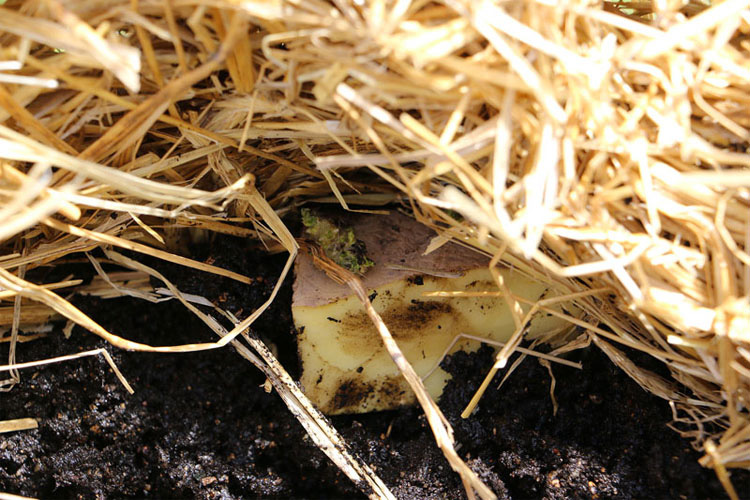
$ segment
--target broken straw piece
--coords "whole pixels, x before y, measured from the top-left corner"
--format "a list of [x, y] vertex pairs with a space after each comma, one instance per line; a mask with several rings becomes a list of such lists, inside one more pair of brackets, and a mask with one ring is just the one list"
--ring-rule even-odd
[[[509, 308], [501, 297], [423, 297], [424, 292], [447, 290], [472, 291], [497, 291], [488, 268], [488, 258], [454, 243], [448, 243], [426, 256], [422, 254], [435, 234], [431, 229], [400, 213], [387, 216], [353, 215], [350, 220], [357, 238], [365, 243], [368, 255], [376, 264], [361, 278], [375, 308], [382, 317], [406, 357], [421, 377], [429, 371], [457, 335], [466, 333], [499, 341], [506, 341], [515, 329]], [[365, 412], [390, 409], [415, 402], [415, 397], [384, 347], [380, 337], [357, 298], [347, 286], [335, 283], [313, 264], [311, 256], [303, 252], [297, 257], [292, 307], [302, 367], [301, 381], [306, 394], [324, 413], [332, 414]], [[511, 292], [534, 302], [548, 290], [545, 285], [510, 270], [503, 270], [502, 274]], [[529, 331], [530, 336], [562, 326], [563, 322], [558, 318], [539, 315], [532, 320]], [[433, 398], [439, 397], [450, 375], [438, 368], [424, 383]], [[475, 350], [479, 344], [476, 340], [457, 342], [453, 350]]]

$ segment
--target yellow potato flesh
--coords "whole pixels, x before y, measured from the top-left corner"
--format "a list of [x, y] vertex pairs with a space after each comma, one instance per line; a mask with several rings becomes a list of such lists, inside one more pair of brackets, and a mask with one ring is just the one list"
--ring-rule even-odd
[[[382, 344], [380, 337], [356, 297], [350, 295], [336, 299], [329, 303], [313, 306], [293, 305], [293, 314], [298, 333], [298, 348], [302, 363], [302, 385], [308, 397], [326, 414], [357, 413], [390, 409], [415, 402], [415, 397]], [[424, 297], [423, 292], [452, 290], [469, 291], [497, 291], [487, 267], [466, 270], [460, 278], [448, 278], [419, 275], [386, 283], [367, 291], [374, 292], [373, 305], [382, 317], [406, 357], [420, 376], [424, 376], [437, 362], [456, 336], [463, 333], [503, 342], [514, 332], [514, 323], [507, 304], [501, 297]], [[503, 271], [504, 280], [513, 293], [531, 300], [538, 300], [546, 291], [546, 287], [517, 273]], [[532, 336], [564, 325], [560, 319], [544, 315], [535, 315], [528, 333]], [[424, 383], [433, 398], [439, 398], [450, 375], [438, 368]], [[462, 340], [451, 350], [476, 350], [479, 345], [478, 341]]]

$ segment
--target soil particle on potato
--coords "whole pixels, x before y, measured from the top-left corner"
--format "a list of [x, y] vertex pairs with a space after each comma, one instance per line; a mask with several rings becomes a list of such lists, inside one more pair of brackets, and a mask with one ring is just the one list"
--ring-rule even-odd
[[[315, 446], [275, 393], [265, 393], [261, 373], [229, 348], [189, 354], [153, 354], [125, 352], [112, 347], [77, 327], [68, 341], [58, 329], [45, 338], [18, 346], [19, 363], [105, 346], [136, 392], [129, 396], [102, 358], [88, 358], [22, 371], [22, 381], [9, 393], [1, 394], [0, 419], [31, 417], [38, 419], [39, 429], [0, 435], [0, 491], [44, 498], [362, 498], [358, 490]], [[594, 348], [572, 353], [572, 358], [583, 363], [583, 370], [553, 365], [559, 409], [555, 416], [549, 394], [550, 380], [547, 370], [532, 358], [526, 359], [499, 390], [499, 375], [469, 420], [459, 416], [492, 363], [492, 351], [485, 347], [474, 354], [458, 353], [443, 363], [453, 376], [440, 403], [455, 430], [459, 452], [476, 473], [503, 499], [551, 498], [622, 499], [653, 498], [715, 499], [726, 498], [713, 472], [700, 467], [688, 442], [666, 427], [672, 416], [665, 402], [646, 393]], [[394, 411], [331, 418], [357, 454], [371, 465], [399, 499], [464, 498], [462, 484], [436, 446], [426, 420], [418, 408], [405, 408]], [[251, 250], [243, 240], [221, 237], [202, 253], [215, 264], [255, 278], [252, 286], [152, 260], [147, 261], [185, 292], [200, 295], [244, 318], [268, 297], [286, 257], [269, 258]], [[126, 298], [113, 300], [79, 297], [75, 303], [108, 329], [126, 338], [158, 345], [213, 341], [212, 332], [175, 301], [157, 304]], [[290, 310], [291, 288], [287, 282], [273, 306], [253, 327], [253, 331], [276, 346], [283, 364], [295, 377], [298, 373]], [[750, 499], [750, 473], [734, 470], [732, 478], [740, 495]], [[76, 263], [67, 270], [58, 266], [53, 273], [75, 272], [76, 277], [91, 278], [91, 269]], [[628, 352], [653, 371], [659, 371], [658, 364]], [[0, 356], [7, 358], [8, 345], [0, 343]], [[36, 279], [45, 282], [44, 270], [37, 270]]]

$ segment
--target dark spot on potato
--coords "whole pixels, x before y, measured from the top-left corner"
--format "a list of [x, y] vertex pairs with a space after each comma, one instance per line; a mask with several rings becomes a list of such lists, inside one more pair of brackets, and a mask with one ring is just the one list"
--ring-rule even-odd
[[433, 300], [426, 301], [412, 300], [410, 305], [405, 308], [397, 309], [383, 316], [402, 324], [405, 322], [416, 323], [422, 326], [426, 324], [436, 317], [445, 314], [452, 313], [452, 307], [449, 303]]
[[333, 322], [340, 323], [343, 321], [330, 317], [327, 317], [326, 319]]
[[417, 276], [412, 276], [407, 279], [407, 282], [415, 285], [420, 286], [424, 285], [424, 280], [422, 275], [415, 275]]
[[496, 290], [496, 288], [492, 282], [484, 280], [480, 281], [481, 280], [475, 280], [464, 287], [468, 290], [471, 289], [492, 290]]
[[340, 411], [344, 411], [348, 409], [354, 409], [362, 404], [369, 396], [373, 392], [373, 388], [372, 384], [362, 382], [355, 378], [351, 378], [343, 381], [338, 387], [330, 404], [332, 406], [327, 410], [336, 412]]
[[[424, 301], [414, 300], [408, 305], [403, 304], [394, 306], [381, 313], [382, 318], [394, 338], [401, 341], [423, 337], [426, 328], [435, 328], [431, 326], [447, 314], [453, 313], [453, 309], [449, 303], [435, 300]], [[383, 350], [381, 339], [370, 319], [365, 312], [349, 313], [341, 319], [341, 332], [346, 334], [340, 339], [342, 348], [350, 352], [373, 352]]]
[[415, 399], [414, 393], [411, 390], [406, 382], [401, 375], [396, 375], [385, 378], [382, 383], [379, 390], [380, 394], [384, 395], [386, 402], [388, 402], [390, 407], [395, 407], [412, 403]]

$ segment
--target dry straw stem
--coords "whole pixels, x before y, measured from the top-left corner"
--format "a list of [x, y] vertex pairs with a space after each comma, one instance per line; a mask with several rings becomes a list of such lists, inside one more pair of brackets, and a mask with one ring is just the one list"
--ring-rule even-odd
[[17, 370], [49, 364], [68, 361], [84, 357], [102, 355], [124, 387], [131, 395], [135, 392], [119, 370], [111, 356], [106, 349], [100, 348], [74, 354], [50, 358], [44, 360], [0, 366], [0, 372], [6, 371]]
[[4, 493], [0, 492], [0, 500], [34, 500], [33, 497], [27, 497], [8, 493]]
[[19, 431], [34, 429], [38, 428], [38, 423], [35, 419], [29, 418], [21, 418], [19, 419], [5, 420], [0, 422], [0, 433], [14, 432]]
[[[58, 294], [51, 283], [31, 283], [22, 273], [65, 262], [97, 248], [116, 246], [243, 281], [248, 278], [178, 255], [180, 229], [198, 238], [216, 232], [254, 237], [271, 252], [288, 252], [287, 273], [297, 246], [280, 218], [307, 202], [338, 203], [348, 208], [382, 210], [386, 203], [396, 204], [439, 232], [435, 246], [452, 239], [492, 256], [493, 269], [505, 265], [548, 284], [554, 297], [570, 297], [583, 316], [565, 316], [629, 375], [674, 405], [675, 427], [706, 453], [700, 463], [715, 470], [726, 485], [729, 467], [750, 467], [750, 192], [749, 1], [628, 2], [451, 0], [443, 3], [391, 0], [110, 1], [7, 0], [0, 9], [0, 298], [12, 327], [46, 309], [68, 317], [125, 348], [148, 349], [101, 330]], [[557, 351], [583, 344], [568, 333], [554, 331], [538, 339], [527, 339], [521, 303], [497, 279], [498, 291], [510, 302], [516, 324], [515, 337], [499, 352], [498, 369], [522, 343], [546, 343]], [[672, 379], [659, 380], [630, 362], [617, 343], [662, 360]], [[242, 333], [264, 308], [259, 309], [216, 343], [184, 349], [219, 347]], [[537, 312], [559, 311], [540, 304]]]

